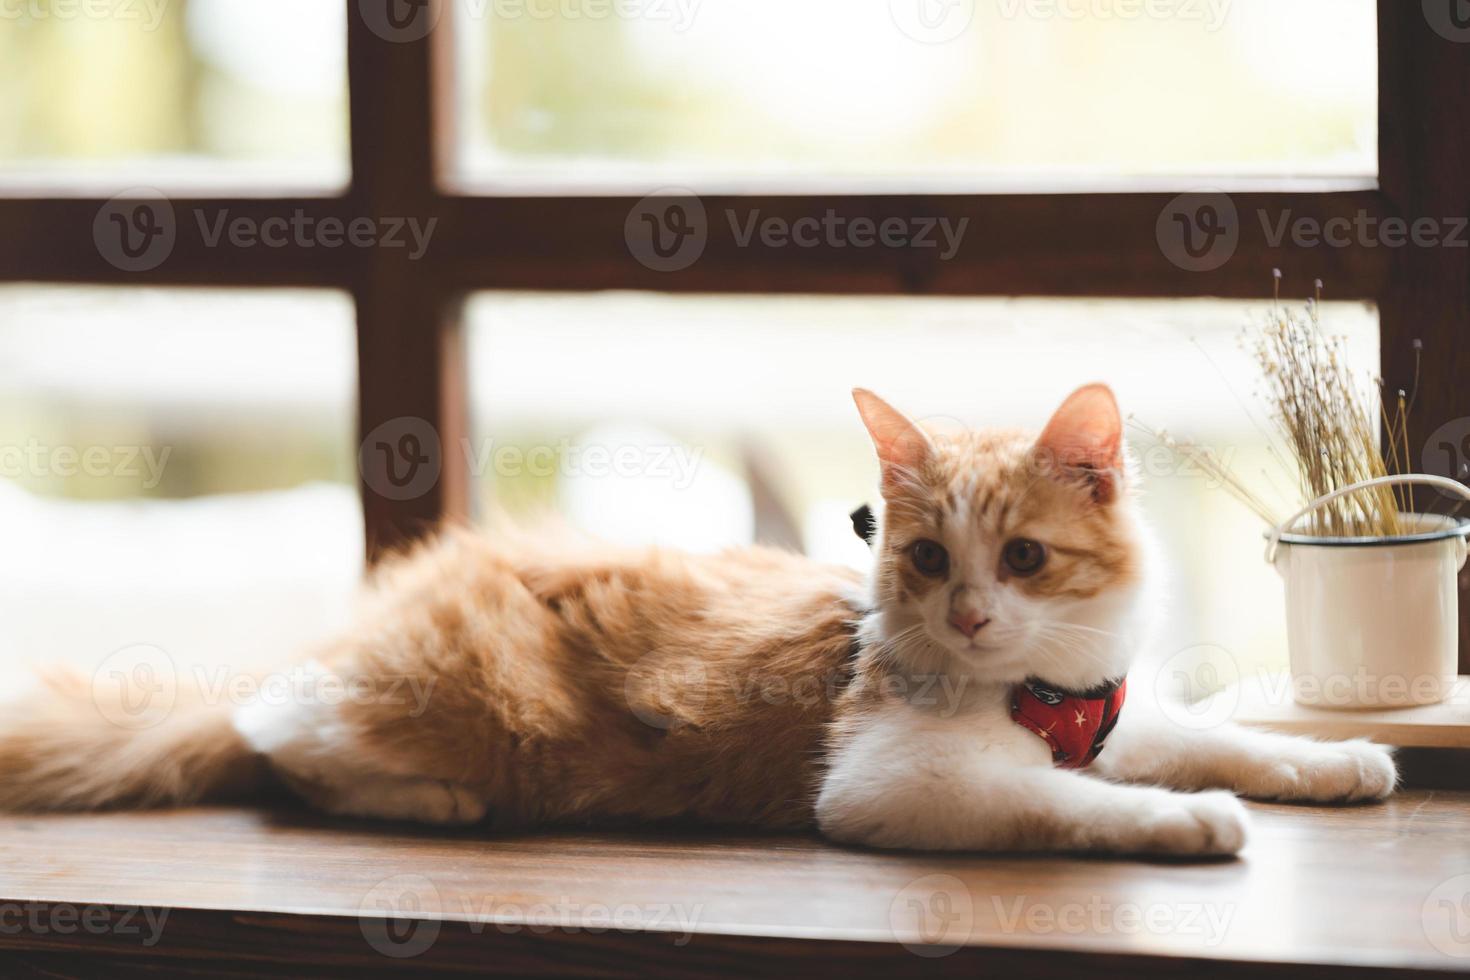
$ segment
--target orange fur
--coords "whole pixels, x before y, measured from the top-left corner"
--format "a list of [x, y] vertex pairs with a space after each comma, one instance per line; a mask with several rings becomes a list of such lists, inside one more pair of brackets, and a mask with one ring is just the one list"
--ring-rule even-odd
[[[345, 703], [303, 723], [315, 734], [298, 738], [300, 765], [272, 755], [276, 770], [297, 793], [330, 810], [344, 789], [314, 776], [340, 764], [353, 782], [400, 779], [405, 790], [441, 784], [485, 805], [500, 824], [681, 817], [782, 828], [809, 825], [829, 743], [880, 693], [884, 674], [971, 670], [951, 657], [936, 661], [935, 643], [870, 645], [860, 664], [849, 663], [863, 600], [861, 575], [759, 546], [706, 557], [655, 550], [623, 550], [503, 529], [488, 534], [454, 529], [382, 567], [357, 626], [315, 655], [327, 671], [386, 693], [405, 676], [434, 686], [422, 713], [386, 696]], [[1034, 438], [1018, 433], [920, 434], [873, 396], [858, 396], [880, 452], [887, 508], [877, 552], [874, 595], [879, 609], [902, 619], [921, 600], [956, 583], [918, 575], [906, 555], [915, 536], [994, 543], [1022, 533], [1045, 540], [1055, 559], [1038, 575], [1013, 583], [1023, 597], [1043, 601], [1087, 598], [1132, 582], [1139, 558], [1120, 510], [1095, 501], [1096, 474], [1037, 468]], [[190, 705], [142, 733], [114, 729], [88, 715], [84, 692], [55, 695], [0, 723], [0, 807], [34, 809], [189, 801], [254, 781], [258, 757], [229, 727], [226, 706]], [[475, 816], [456, 795], [452, 814]]]

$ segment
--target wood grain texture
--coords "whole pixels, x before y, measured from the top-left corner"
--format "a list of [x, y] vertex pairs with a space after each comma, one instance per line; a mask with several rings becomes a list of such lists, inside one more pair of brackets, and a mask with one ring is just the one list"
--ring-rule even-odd
[[[564, 832], [508, 837], [334, 821], [299, 812], [202, 809], [169, 812], [0, 818], [0, 910], [94, 904], [171, 910], [151, 947], [137, 934], [8, 927], [17, 913], [0, 922], [0, 953], [37, 969], [64, 969], [68, 956], [185, 962], [206, 959], [240, 971], [290, 963], [291, 971], [473, 969], [512, 975], [538, 974], [707, 976], [781, 966], [822, 975], [975, 974], [1079, 977], [1105, 961], [1128, 975], [1229, 975], [1231, 966], [1347, 969], [1463, 970], [1467, 964], [1438, 952], [1426, 931], [1425, 906], [1435, 888], [1470, 867], [1470, 793], [1416, 790], [1377, 806], [1324, 808], [1254, 805], [1255, 837], [1240, 860], [1190, 864], [1073, 858], [884, 853], [839, 848], [810, 837], [757, 837], [672, 831], [645, 834]], [[380, 949], [410, 950], [431, 939], [412, 957], [386, 956]], [[916, 928], [948, 945], [925, 946]]]

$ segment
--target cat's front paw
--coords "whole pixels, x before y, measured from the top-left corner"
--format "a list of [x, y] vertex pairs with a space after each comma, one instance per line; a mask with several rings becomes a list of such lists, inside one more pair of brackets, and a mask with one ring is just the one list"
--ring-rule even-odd
[[1143, 817], [1140, 829], [1142, 833], [1139, 850], [1145, 853], [1198, 856], [1226, 856], [1238, 853], [1246, 843], [1248, 818], [1244, 807], [1233, 794], [1222, 790], [1190, 794], [1170, 793], [1166, 802], [1153, 808]]
[[1390, 749], [1361, 739], [1342, 743], [1321, 743], [1302, 741], [1280, 756], [1257, 764], [1237, 779], [1235, 789], [1243, 794], [1255, 798], [1288, 801], [1339, 802], [1381, 799], [1391, 794], [1397, 782], [1397, 772]]

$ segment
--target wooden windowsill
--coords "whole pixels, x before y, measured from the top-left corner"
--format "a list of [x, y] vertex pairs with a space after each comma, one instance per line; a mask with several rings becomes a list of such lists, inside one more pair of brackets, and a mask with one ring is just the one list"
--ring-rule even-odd
[[[1204, 864], [1073, 858], [884, 853], [834, 847], [816, 838], [670, 832], [501, 835], [334, 821], [300, 812], [211, 808], [167, 812], [0, 818], [0, 956], [7, 974], [82, 975], [168, 969], [227, 973], [280, 969], [298, 975], [452, 971], [615, 977], [745, 975], [798, 969], [820, 975], [1088, 976], [1157, 974], [1332, 976], [1462, 969], [1470, 963], [1439, 950], [1449, 926], [1431, 919], [1470, 864], [1470, 793], [1415, 790], [1379, 805], [1332, 808], [1254, 805], [1254, 837], [1241, 859]], [[432, 938], [418, 956], [399, 958], [378, 951], [388, 935]], [[919, 911], [929, 916], [925, 929], [959, 948], [903, 945]], [[155, 937], [146, 915], [119, 918], [134, 906], [168, 913]], [[95, 916], [120, 925], [79, 929], [76, 907]]]

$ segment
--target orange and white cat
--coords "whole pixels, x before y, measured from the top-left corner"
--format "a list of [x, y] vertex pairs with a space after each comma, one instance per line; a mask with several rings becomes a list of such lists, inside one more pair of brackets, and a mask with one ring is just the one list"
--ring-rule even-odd
[[1201, 731], [1177, 726], [1137, 696], [1099, 730], [1085, 759], [1061, 750], [1047, 722], [1017, 723], [1020, 691], [1070, 713], [1072, 692], [1114, 691], [1145, 644], [1159, 602], [1148, 586], [1156, 565], [1129, 486], [1119, 411], [1108, 388], [1092, 384], [1070, 395], [1037, 437], [1010, 431], [944, 433], [920, 428], [869, 391], [854, 392], [880, 461], [884, 506], [869, 577], [764, 547], [702, 557], [661, 550], [611, 550], [558, 535], [451, 531], [380, 569], [355, 628], [316, 652], [295, 695], [236, 705], [195, 690], [145, 725], [114, 726], [85, 682], [60, 680], [0, 717], [0, 809], [33, 810], [165, 805], [251, 795], [276, 780], [328, 813], [493, 827], [676, 819], [788, 829], [816, 826], [834, 839], [884, 847], [1217, 855], [1237, 852], [1246, 840], [1246, 813], [1235, 796], [1335, 802], [1387, 796], [1397, 778], [1388, 750], [1363, 742], [1325, 744], [1221, 726]]

